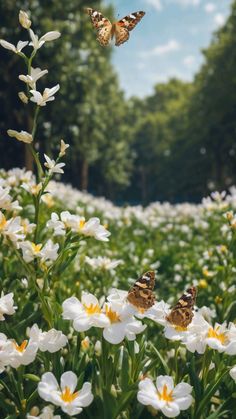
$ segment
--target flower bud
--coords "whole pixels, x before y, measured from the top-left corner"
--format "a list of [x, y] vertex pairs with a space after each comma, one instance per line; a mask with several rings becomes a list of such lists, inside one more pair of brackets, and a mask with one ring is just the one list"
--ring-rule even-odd
[[21, 101], [25, 104], [29, 103], [28, 102], [28, 98], [23, 91], [22, 91], [18, 93], [18, 96]]
[[31, 20], [29, 18], [28, 14], [25, 12], [21, 10], [20, 9], [19, 16], [19, 21], [20, 23], [23, 28], [28, 29], [31, 27]]

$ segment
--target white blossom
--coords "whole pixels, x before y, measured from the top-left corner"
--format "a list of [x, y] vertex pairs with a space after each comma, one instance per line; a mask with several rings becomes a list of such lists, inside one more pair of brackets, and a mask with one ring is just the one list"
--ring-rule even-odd
[[49, 171], [49, 174], [56, 173], [64, 174], [63, 173], [65, 172], [61, 168], [65, 166], [65, 163], [57, 163], [53, 160], [49, 158], [45, 153], [44, 156], [46, 160], [45, 164], [44, 162], [45, 168], [46, 166]]
[[4, 48], [10, 50], [15, 53], [17, 54], [21, 52], [23, 48], [27, 46], [30, 43], [27, 41], [19, 41], [15, 47], [15, 45], [8, 42], [4, 40], [0, 40], [0, 45]]
[[5, 319], [4, 315], [12, 315], [14, 314], [17, 307], [15, 305], [14, 307], [13, 293], [11, 293], [4, 295], [3, 291], [0, 298], [0, 321], [6, 320]]
[[31, 70], [30, 75], [19, 75], [19, 79], [27, 84], [32, 88], [30, 89], [35, 89], [37, 81], [46, 74], [48, 73], [48, 70], [42, 70], [39, 68], [35, 68], [31, 67]]
[[66, 413], [71, 416], [77, 415], [82, 412], [83, 408], [88, 406], [92, 403], [93, 399], [93, 395], [91, 391], [91, 383], [85, 382], [80, 390], [76, 392], [77, 382], [77, 377], [71, 370], [62, 374], [60, 381], [60, 387], [54, 375], [50, 372], [45, 373], [42, 377], [40, 382], [38, 385], [38, 392], [40, 397], [46, 401], [60, 407], [62, 411]]
[[46, 103], [51, 101], [55, 100], [55, 98], [54, 94], [60, 89], [60, 85], [58, 84], [51, 88], [45, 88], [42, 95], [41, 93], [34, 89], [30, 90], [30, 92], [32, 95], [32, 97], [30, 99], [31, 101], [36, 103], [39, 106], [46, 106]]
[[169, 376], [158, 376], [156, 380], [156, 387], [153, 383], [149, 378], [146, 378], [139, 383], [139, 390], [137, 396], [139, 402], [144, 405], [151, 406], [155, 409], [160, 411], [167, 417], [172, 418], [176, 417], [180, 414], [181, 410], [187, 410], [191, 405], [193, 401], [191, 394], [192, 388], [189, 384], [182, 382], [174, 386], [173, 378]]

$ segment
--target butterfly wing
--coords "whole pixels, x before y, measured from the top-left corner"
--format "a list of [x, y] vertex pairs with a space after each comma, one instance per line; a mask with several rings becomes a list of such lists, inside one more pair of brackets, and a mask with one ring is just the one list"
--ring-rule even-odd
[[129, 290], [127, 298], [129, 302], [138, 308], [145, 309], [145, 310], [150, 308], [155, 302], [155, 294], [154, 296], [153, 291], [155, 284], [155, 274], [153, 271], [149, 271], [144, 274], [138, 279], [130, 290]]
[[93, 26], [97, 31], [97, 39], [101, 46], [106, 46], [109, 44], [112, 34], [112, 25], [110, 21], [106, 18], [99, 12], [91, 8], [87, 8], [86, 10], [90, 17]]
[[194, 305], [196, 301], [196, 299], [197, 291], [195, 287], [191, 287], [185, 292], [184, 293], [178, 301], [177, 303], [172, 309], [168, 316], [166, 316], [166, 320], [173, 324], [173, 325], [185, 328], [191, 323], [194, 314], [193, 311]]
[[128, 15], [114, 24], [115, 28], [114, 32], [115, 32], [116, 43], [114, 45], [119, 46], [125, 42], [129, 39], [129, 32], [134, 29], [134, 28], [137, 24], [142, 18], [145, 14], [146, 13], [142, 11], [138, 11]]

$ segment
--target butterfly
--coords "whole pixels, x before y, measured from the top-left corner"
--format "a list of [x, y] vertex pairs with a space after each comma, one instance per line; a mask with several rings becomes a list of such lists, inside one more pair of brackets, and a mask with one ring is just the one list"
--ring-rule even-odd
[[146, 13], [142, 11], [135, 12], [131, 14], [116, 22], [112, 23], [99, 12], [91, 8], [87, 8], [86, 11], [90, 16], [93, 27], [97, 30], [97, 39], [101, 46], [107, 46], [110, 42], [110, 41], [115, 35], [115, 45], [118, 46], [129, 40], [129, 32], [134, 29], [137, 24], [142, 18]]
[[176, 305], [171, 309], [170, 313], [166, 316], [166, 320], [172, 324], [172, 325], [181, 327], [186, 328], [191, 322], [194, 315], [193, 311], [194, 305], [196, 301], [197, 289], [194, 287], [190, 287], [192, 288], [187, 289], [178, 301]]
[[144, 309], [148, 309], [154, 305], [155, 301], [155, 296], [153, 292], [153, 291], [155, 284], [155, 273], [152, 271], [148, 271], [141, 276], [130, 289], [128, 293], [127, 300], [132, 304], [138, 308]]

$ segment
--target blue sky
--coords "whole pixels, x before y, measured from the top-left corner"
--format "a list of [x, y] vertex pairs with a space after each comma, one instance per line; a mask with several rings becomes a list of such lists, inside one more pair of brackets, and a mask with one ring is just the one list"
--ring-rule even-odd
[[190, 82], [204, 60], [200, 50], [210, 44], [212, 33], [224, 23], [230, 11], [231, 0], [108, 0], [104, 0], [104, 4], [112, 4], [119, 18], [137, 10], [143, 10], [147, 13], [142, 20], [131, 33], [129, 42], [118, 47], [114, 47], [113, 56], [113, 62], [118, 73], [121, 85], [127, 96], [135, 95], [141, 97], [152, 93], [154, 85], [158, 82], [164, 82], [173, 76]]

